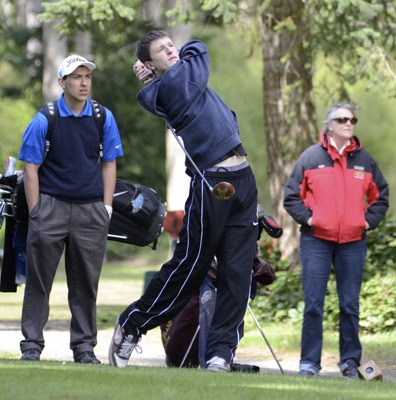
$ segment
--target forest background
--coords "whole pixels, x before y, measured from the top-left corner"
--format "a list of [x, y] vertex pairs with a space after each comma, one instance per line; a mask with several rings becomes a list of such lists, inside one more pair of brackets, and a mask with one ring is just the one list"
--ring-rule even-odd
[[[285, 229], [284, 239], [276, 242], [264, 238], [261, 248], [264, 255], [276, 265], [278, 278], [261, 303], [262, 312], [279, 319], [301, 315], [301, 299], [297, 252], [298, 228], [282, 209], [281, 198], [284, 182], [295, 160], [304, 148], [318, 139], [325, 112], [334, 103], [342, 100], [351, 101], [359, 106], [356, 132], [364, 146], [377, 161], [390, 186], [390, 214], [380, 230], [372, 234], [366, 278], [367, 288], [377, 288], [372, 296], [383, 301], [389, 289], [389, 305], [378, 309], [374, 297], [368, 297], [370, 313], [381, 314], [368, 330], [384, 324], [391, 329], [395, 329], [394, 293], [396, 262], [396, 230], [393, 214], [396, 210], [396, 144], [394, 128], [396, 124], [396, 73], [395, 63], [396, 13], [394, 2], [382, 0], [336, 0], [197, 1], [154, 0], [104, 1], [67, 0], [44, 2], [33, 0], [0, 0], [0, 106], [1, 132], [0, 161], [10, 155], [17, 156], [24, 130], [32, 117], [49, 97], [56, 98], [48, 89], [57, 83], [53, 66], [68, 54], [79, 52], [96, 63], [92, 97], [112, 110], [119, 126], [125, 155], [118, 161], [118, 177], [153, 187], [166, 201], [165, 138], [163, 121], [144, 111], [137, 102], [136, 95], [141, 86], [132, 73], [136, 42], [151, 28], [174, 30], [178, 27], [187, 27], [189, 36], [204, 40], [208, 46], [211, 62], [210, 86], [218, 92], [238, 115], [243, 140], [258, 183], [260, 204], [267, 214], [275, 215]], [[337, 314], [336, 297], [328, 303], [335, 323]], [[122, 255], [124, 248], [108, 247], [112, 255]], [[128, 256], [135, 251], [129, 245]]]

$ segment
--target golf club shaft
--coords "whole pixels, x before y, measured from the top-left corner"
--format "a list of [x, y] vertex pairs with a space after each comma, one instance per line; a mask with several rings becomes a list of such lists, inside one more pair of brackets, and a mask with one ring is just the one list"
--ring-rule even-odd
[[271, 346], [264, 333], [251, 308], [249, 304], [248, 305], [247, 307], [255, 323], [264, 339], [276, 362], [277, 362], [279, 368], [283, 376], [285, 373]]
[[180, 368], [182, 368], [183, 367], [187, 357], [191, 349], [198, 334], [200, 330], [200, 326], [199, 324], [195, 332], [187, 350], [179, 367]]
[[212, 187], [203, 175], [185, 148], [183, 144], [180, 140], [175, 131], [171, 126], [169, 122], [165, 117], [164, 119], [165, 121], [168, 129], [169, 129], [175, 138], [177, 142], [182, 149], [190, 163], [192, 165], [196, 172], [201, 178], [203, 182], [204, 182], [211, 192], [213, 192], [213, 188]]

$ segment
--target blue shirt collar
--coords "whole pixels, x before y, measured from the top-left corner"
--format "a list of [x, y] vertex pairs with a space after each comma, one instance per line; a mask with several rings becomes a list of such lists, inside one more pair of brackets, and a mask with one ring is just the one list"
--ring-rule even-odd
[[[64, 93], [62, 93], [57, 102], [59, 112], [61, 117], [63, 117], [74, 116], [74, 115], [70, 110], [64, 99]], [[92, 116], [92, 108], [89, 100], [87, 100], [83, 110], [82, 111], [77, 117]]]

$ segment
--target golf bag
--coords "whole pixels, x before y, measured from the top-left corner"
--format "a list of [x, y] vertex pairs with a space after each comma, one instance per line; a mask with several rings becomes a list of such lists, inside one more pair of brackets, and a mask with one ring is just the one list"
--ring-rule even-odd
[[117, 179], [113, 202], [113, 211], [108, 233], [108, 240], [132, 244], [139, 246], [145, 246], [150, 245], [154, 249], [156, 248], [157, 240], [161, 233], [163, 228], [163, 223], [166, 213], [166, 203], [162, 202], [155, 190], [147, 186], [131, 183], [124, 180]]
[[5, 221], [3, 253], [0, 278], [0, 292], [17, 292], [16, 276], [25, 268], [25, 236], [27, 236], [27, 219], [21, 220], [20, 209], [23, 207], [21, 199], [21, 195], [18, 191], [21, 185], [20, 181], [22, 178], [20, 173], [16, 174], [12, 173], [13, 174], [5, 176], [0, 174], [0, 228]]

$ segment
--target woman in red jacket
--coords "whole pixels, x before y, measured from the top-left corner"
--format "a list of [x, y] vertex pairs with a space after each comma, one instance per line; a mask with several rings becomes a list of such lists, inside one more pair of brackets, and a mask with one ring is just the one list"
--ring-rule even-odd
[[288, 213], [301, 225], [300, 252], [300, 261], [302, 265], [302, 281], [305, 306], [302, 333], [300, 369], [300, 375], [311, 376], [318, 375], [321, 368], [321, 357], [323, 337], [323, 311], [328, 279], [333, 264], [336, 280], [340, 314], [339, 328], [340, 342], [340, 360], [339, 365], [342, 375], [350, 379], [358, 379], [357, 369], [360, 364], [362, 349], [359, 337], [359, 298], [367, 249], [366, 244], [365, 232], [376, 228], [384, 217], [388, 208], [388, 185], [374, 159], [363, 149], [359, 139], [353, 134], [357, 122], [355, 105], [345, 103], [340, 103], [331, 107], [325, 118], [323, 130], [320, 135], [320, 142], [307, 148], [298, 159], [285, 187], [284, 206]]

